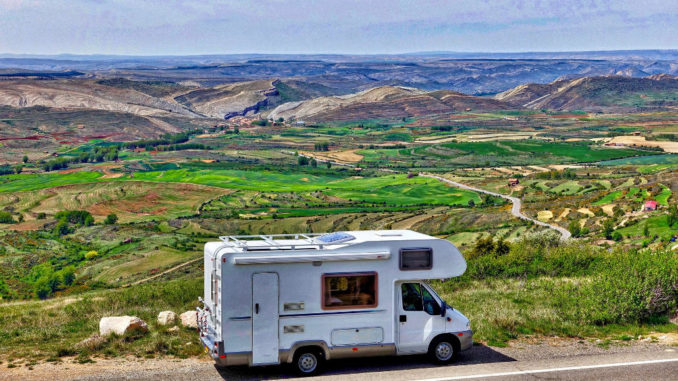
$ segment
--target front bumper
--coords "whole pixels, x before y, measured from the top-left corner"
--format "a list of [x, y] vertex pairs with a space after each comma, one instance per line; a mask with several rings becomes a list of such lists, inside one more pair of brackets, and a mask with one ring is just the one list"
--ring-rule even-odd
[[463, 351], [467, 350], [471, 348], [473, 344], [473, 331], [471, 330], [467, 330], [465, 331], [461, 331], [456, 334], [456, 335], [460, 342], [460, 350]]

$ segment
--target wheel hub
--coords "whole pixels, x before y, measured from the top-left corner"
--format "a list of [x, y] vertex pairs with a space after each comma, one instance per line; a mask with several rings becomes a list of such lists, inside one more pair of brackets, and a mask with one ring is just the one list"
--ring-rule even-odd
[[314, 355], [307, 353], [302, 355], [301, 355], [298, 361], [299, 368], [304, 372], [311, 372], [316, 368], [317, 364], [317, 360]]
[[437, 345], [435, 350], [436, 356], [439, 360], [444, 361], [449, 360], [452, 356], [453, 352], [453, 348], [452, 347], [449, 343], [445, 342], [442, 342]]

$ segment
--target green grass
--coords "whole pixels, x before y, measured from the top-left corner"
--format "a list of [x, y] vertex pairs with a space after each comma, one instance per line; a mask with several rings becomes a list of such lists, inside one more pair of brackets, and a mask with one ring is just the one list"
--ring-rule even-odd
[[[140, 285], [125, 289], [92, 292], [70, 300], [59, 298], [46, 301], [31, 301], [18, 304], [0, 304], [0, 353], [10, 359], [15, 358], [43, 359], [68, 355], [77, 355], [82, 359], [88, 358], [94, 353], [107, 356], [132, 355], [139, 357], [151, 357], [167, 355], [182, 357], [199, 355], [203, 351], [195, 330], [185, 328], [173, 333], [156, 324], [157, 313], [164, 310], [173, 310], [178, 314], [188, 310], [194, 310], [197, 304], [197, 298], [202, 295], [202, 278]], [[139, 338], [108, 338], [94, 348], [81, 347], [76, 343], [98, 332], [98, 326], [101, 316], [136, 315], [148, 323], [150, 332]]]
[[165, 269], [177, 264], [185, 262], [191, 259], [200, 258], [200, 252], [196, 258], [196, 253], [187, 252], [165, 247], [158, 248], [160, 249], [144, 253], [138, 258], [127, 259], [117, 265], [111, 266], [104, 270], [94, 277], [94, 280], [101, 281], [111, 284], [117, 283], [121, 280], [126, 283], [138, 278], [149, 277]]
[[671, 189], [667, 187], [662, 185], [662, 191], [657, 195], [656, 195], [655, 199], [659, 205], [669, 206], [668, 205], [668, 199], [671, 197], [672, 193]]
[[[231, 189], [279, 192], [299, 192], [322, 191], [330, 195], [345, 199], [379, 203], [386, 202], [391, 205], [407, 204], [466, 205], [470, 199], [479, 205], [481, 198], [473, 192], [452, 188], [434, 179], [417, 177], [409, 178], [405, 175], [396, 175], [360, 178], [340, 178], [323, 175], [314, 175], [303, 173], [282, 173], [266, 171], [224, 170], [210, 170], [175, 169], [163, 171], [135, 172], [133, 179], [128, 175], [112, 180], [121, 181], [137, 181], [199, 184]], [[97, 172], [77, 172], [68, 174], [35, 175], [31, 174], [6, 176], [8, 181], [0, 184], [0, 192], [14, 192], [20, 190], [35, 190], [54, 186], [96, 181], [104, 181]]]
[[623, 191], [620, 190], [609, 193], [599, 200], [593, 203], [593, 205], [602, 205], [609, 204], [617, 200], [622, 196], [623, 192]]
[[659, 154], [657, 155], [643, 156], [633, 157], [602, 161], [596, 164], [605, 166], [628, 165], [640, 165], [663, 164], [678, 164], [678, 154]]
[[669, 226], [667, 222], [668, 216], [666, 215], [658, 215], [644, 219], [633, 225], [627, 226], [617, 230], [618, 232], [624, 236], [638, 237], [643, 236], [644, 227], [647, 226], [650, 236], [658, 235], [661, 238], [668, 238], [676, 234], [676, 229]]
[[551, 192], [561, 195], [572, 195], [576, 194], [584, 188], [576, 181], [566, 181], [550, 189], [550, 193]]
[[101, 181], [102, 174], [98, 172], [81, 171], [65, 174], [54, 173], [40, 174], [25, 174], [0, 176], [0, 192], [8, 192], [31, 191], [65, 185], [85, 183], [96, 181]]

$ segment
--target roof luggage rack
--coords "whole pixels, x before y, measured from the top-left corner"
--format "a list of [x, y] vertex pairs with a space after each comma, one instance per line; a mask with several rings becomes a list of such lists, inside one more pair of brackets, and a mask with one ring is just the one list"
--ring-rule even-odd
[[286, 250], [311, 249], [322, 250], [324, 246], [340, 244], [355, 239], [353, 235], [341, 232], [335, 233], [307, 233], [285, 234], [257, 235], [242, 235], [220, 236], [219, 239], [233, 247], [241, 248], [244, 251]]

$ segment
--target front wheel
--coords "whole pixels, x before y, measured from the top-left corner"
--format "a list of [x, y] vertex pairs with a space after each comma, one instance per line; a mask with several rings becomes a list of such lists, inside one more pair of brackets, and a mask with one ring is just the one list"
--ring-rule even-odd
[[322, 354], [316, 351], [312, 350], [305, 350], [303, 349], [298, 351], [294, 358], [293, 365], [297, 373], [302, 376], [310, 376], [317, 375], [320, 371], [322, 366], [323, 360]]
[[429, 351], [429, 356], [434, 363], [441, 364], [447, 364], [455, 360], [457, 356], [458, 352], [458, 347], [456, 344], [455, 340], [447, 337], [443, 337], [441, 338], [436, 338], [431, 344]]

